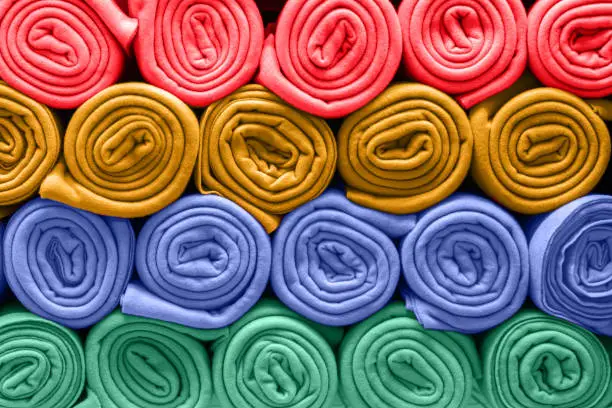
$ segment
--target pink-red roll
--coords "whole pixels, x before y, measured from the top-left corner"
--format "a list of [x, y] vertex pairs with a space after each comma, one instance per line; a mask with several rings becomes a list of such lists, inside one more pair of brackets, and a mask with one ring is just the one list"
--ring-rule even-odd
[[0, 77], [11, 86], [38, 101], [55, 108], [66, 109], [75, 108], [100, 91], [115, 83], [123, 72], [125, 58], [137, 29], [137, 21], [126, 16], [113, 0], [1, 0], [0, 5]]
[[507, 88], [521, 76], [527, 66], [527, 15], [521, 0], [404, 0], [397, 11], [402, 27], [404, 48], [404, 63], [408, 75], [418, 81], [437, 88], [454, 96], [464, 108], [469, 108], [489, 97]]
[[612, 94], [612, 0], [538, 0], [529, 12], [528, 47], [530, 69], [541, 82], [548, 86], [563, 89], [584, 98], [600, 98]]
[[264, 33], [262, 18], [254, 0], [128, 0], [130, 15], [139, 19], [139, 30], [134, 43], [134, 52], [142, 75], [148, 82], [172, 93], [191, 106], [204, 107], [228, 95], [251, 80], [257, 69], [263, 45]]
[[362, 107], [384, 90], [394, 77], [401, 61], [401, 29], [397, 15], [389, 0], [288, 0], [282, 10], [277, 23], [265, 40], [257, 81], [294, 106], [315, 115], [327, 118], [343, 117]]

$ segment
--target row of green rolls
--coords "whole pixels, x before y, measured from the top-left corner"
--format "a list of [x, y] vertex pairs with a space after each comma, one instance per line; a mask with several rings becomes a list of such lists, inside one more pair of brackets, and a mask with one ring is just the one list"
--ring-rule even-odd
[[337, 168], [344, 181], [349, 199], [364, 206], [397, 214], [408, 214], [426, 209], [446, 198], [460, 186], [469, 171], [485, 193], [510, 210], [528, 214], [548, 212], [591, 191], [605, 173], [610, 157], [610, 137], [604, 119], [612, 119], [612, 102], [604, 100], [584, 100], [558, 89], [540, 88], [532, 77], [524, 77], [509, 89], [472, 108], [468, 115], [450, 96], [425, 85], [408, 83], [394, 84], [373, 101], [344, 120], [335, 136], [328, 122], [292, 108], [261, 85], [247, 85], [203, 111], [200, 122], [192, 110], [172, 94], [147, 84], [129, 83], [112, 86], [93, 97], [77, 109], [64, 130], [52, 111], [4, 84], [0, 84], [0, 134], [5, 142], [0, 145], [0, 215], [9, 215], [15, 205], [36, 194], [99, 214], [129, 218], [152, 215], [180, 197], [193, 178], [200, 193], [214, 192], [231, 199], [252, 213], [269, 232], [276, 230], [283, 215], [321, 194], [331, 182]]
[[439, 408], [551, 408], [598, 408], [612, 406], [610, 338], [601, 339], [582, 328], [536, 311], [525, 310], [478, 339], [457, 333], [424, 330], [402, 304], [392, 303], [371, 317], [347, 330], [322, 326], [307, 320], [274, 301], [264, 300], [229, 328], [216, 330], [199, 330], [160, 321], [125, 315], [116, 311], [92, 328], [83, 342], [75, 332], [18, 308], [4, 308], [0, 314], [0, 406], [15, 408], [139, 408], [162, 407], [187, 408], [391, 408], [406, 407]]

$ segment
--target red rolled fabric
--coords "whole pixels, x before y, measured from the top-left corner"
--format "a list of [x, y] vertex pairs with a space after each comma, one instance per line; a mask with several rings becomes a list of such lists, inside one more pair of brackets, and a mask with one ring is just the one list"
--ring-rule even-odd
[[612, 2], [608, 0], [538, 0], [528, 14], [528, 48], [530, 69], [543, 84], [565, 90], [584, 98], [600, 98], [612, 94]]
[[401, 29], [397, 15], [389, 0], [288, 0], [281, 13], [275, 28], [265, 40], [257, 81], [297, 108], [324, 118], [336, 118], [345, 116], [362, 107], [384, 90], [394, 77], [401, 61]]
[[397, 11], [402, 25], [404, 48], [404, 62], [408, 75], [419, 81], [453, 95], [464, 108], [469, 108], [512, 85], [523, 73], [527, 64], [527, 15], [521, 0], [404, 0]]
[[130, 16], [138, 18], [140, 27], [134, 43], [135, 55], [142, 75], [148, 82], [172, 93], [191, 106], [203, 107], [223, 98], [250, 81], [256, 72], [263, 47], [264, 31], [261, 15], [254, 0], [128, 0]]
[[125, 58], [137, 29], [137, 21], [126, 16], [113, 0], [1, 0], [0, 5], [0, 77], [11, 86], [38, 101], [55, 108], [66, 109], [75, 108], [100, 91], [115, 83], [123, 71]]

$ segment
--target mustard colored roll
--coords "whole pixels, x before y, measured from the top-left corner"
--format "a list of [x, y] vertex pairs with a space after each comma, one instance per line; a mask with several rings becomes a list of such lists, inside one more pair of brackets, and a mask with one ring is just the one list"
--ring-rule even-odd
[[336, 165], [336, 143], [333, 133], [325, 121], [291, 107], [261, 85], [247, 85], [209, 107], [203, 115], [200, 126], [201, 144], [195, 174], [196, 185], [202, 193], [214, 191], [238, 203], [259, 220], [268, 232], [274, 231], [278, 226], [282, 215], [315, 198], [324, 191], [332, 179]]
[[469, 113], [475, 140], [475, 145], [472, 174], [479, 186], [492, 198], [511, 210], [526, 214], [536, 214], [551, 211], [590, 192], [600, 180], [606, 170], [610, 157], [610, 135], [603, 118], [612, 120], [612, 102], [600, 100], [585, 101], [567, 92], [552, 88], [535, 88], [539, 84], [531, 77], [525, 76], [509, 89], [475, 106]]
[[59, 123], [54, 115], [48, 108], [0, 81], [0, 219], [8, 216], [16, 209], [16, 205], [36, 194], [43, 179], [55, 164], [59, 156], [61, 143]]
[[338, 169], [347, 185], [347, 195], [349, 199], [363, 206], [397, 214], [413, 213], [432, 206], [450, 195], [459, 187], [469, 170], [472, 155], [473, 139], [468, 117], [461, 107], [449, 96], [429, 86], [411, 83], [400, 83], [390, 87], [366, 106], [348, 117], [342, 124], [338, 137]]
[[177, 199], [181, 195], [188, 183], [197, 158], [198, 144], [198, 127], [197, 118], [187, 105], [168, 92], [144, 83], [125, 83], [113, 86], [99, 93], [77, 109], [69, 123], [64, 140], [63, 158], [43, 182], [40, 192], [42, 197], [62, 202], [71, 206], [104, 215], [128, 218], [146, 216], [158, 211]]

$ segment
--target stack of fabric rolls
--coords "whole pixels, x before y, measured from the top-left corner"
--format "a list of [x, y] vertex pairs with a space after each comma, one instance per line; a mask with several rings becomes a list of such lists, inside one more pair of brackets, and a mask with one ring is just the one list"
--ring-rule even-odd
[[612, 190], [610, 182], [612, 103], [612, 3], [608, 0], [0, 0], [0, 408], [612, 408]]

